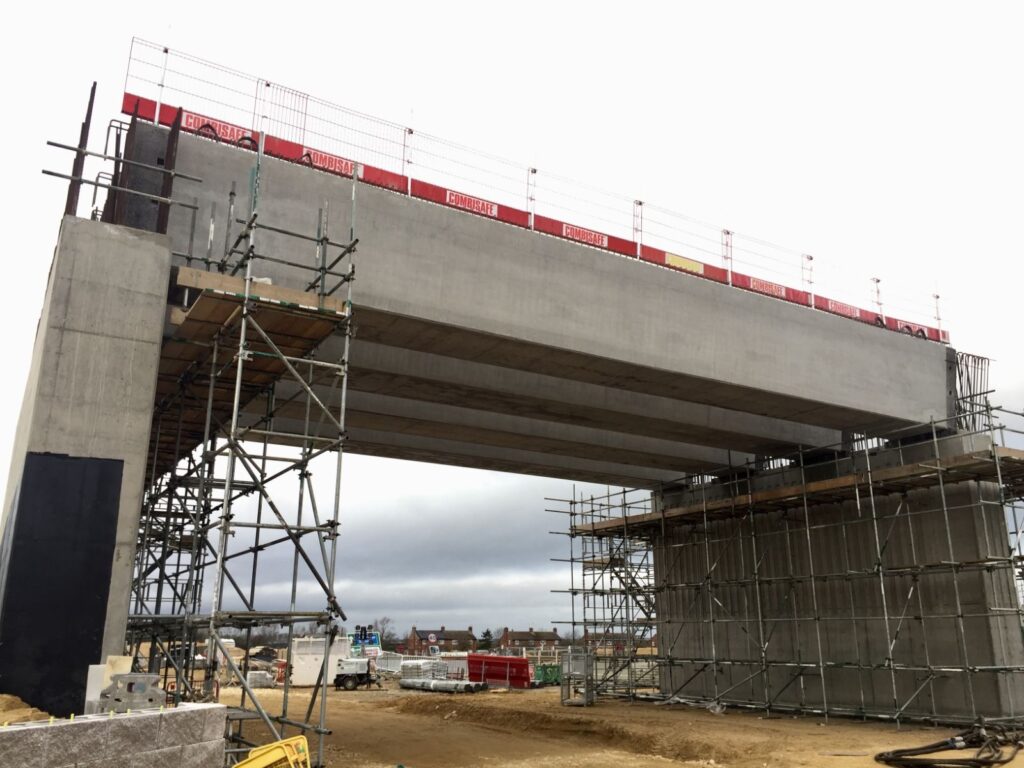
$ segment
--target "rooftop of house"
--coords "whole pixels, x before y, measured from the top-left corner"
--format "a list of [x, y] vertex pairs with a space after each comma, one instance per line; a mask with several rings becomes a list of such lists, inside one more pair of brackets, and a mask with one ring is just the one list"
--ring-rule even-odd
[[504, 633], [509, 641], [534, 641], [559, 642], [563, 639], [558, 635], [557, 629], [545, 630], [536, 630], [532, 627], [525, 631], [511, 630], [505, 626]]
[[447, 629], [443, 624], [439, 629], [420, 629], [414, 626], [412, 628], [412, 632], [418, 639], [431, 642], [430, 637], [432, 634], [436, 641], [443, 641], [447, 640], [461, 642], [470, 642], [476, 640], [476, 637], [471, 626], [464, 630]]

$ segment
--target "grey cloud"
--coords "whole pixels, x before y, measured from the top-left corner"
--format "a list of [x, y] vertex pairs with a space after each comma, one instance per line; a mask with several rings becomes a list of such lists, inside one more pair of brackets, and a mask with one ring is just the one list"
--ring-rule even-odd
[[[569, 618], [569, 596], [551, 592], [568, 587], [569, 565], [550, 561], [568, 555], [567, 538], [549, 533], [566, 529], [567, 517], [546, 512], [546, 497], [569, 497], [575, 491], [572, 482], [347, 455], [343, 481], [336, 591], [352, 626], [388, 614], [403, 633], [410, 625], [472, 626], [479, 631], [500, 626], [550, 626], [554, 620]], [[293, 548], [288, 543], [260, 552], [256, 608], [279, 611], [289, 604]], [[297, 606], [301, 611], [323, 608], [323, 593], [300, 561]], [[321, 510], [326, 510], [332, 496], [331, 475], [322, 464], [313, 466], [315, 491]], [[276, 502], [290, 516], [294, 514], [297, 484], [270, 486]], [[256, 499], [250, 498], [235, 506], [238, 520], [255, 520]], [[232, 563], [237, 580], [247, 586], [251, 558], [245, 556]], [[239, 529], [230, 544], [234, 552], [253, 543], [253, 530]], [[303, 538], [305, 549], [319, 567], [322, 559], [314, 535]], [[606, 493], [605, 487], [576, 485], [576, 492]], [[237, 607], [239, 600], [226, 592], [225, 607]]]

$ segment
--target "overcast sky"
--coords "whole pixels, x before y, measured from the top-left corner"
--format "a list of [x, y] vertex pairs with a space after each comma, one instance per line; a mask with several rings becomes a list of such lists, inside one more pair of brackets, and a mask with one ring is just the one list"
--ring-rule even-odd
[[[4, 410], [0, 411], [0, 465], [6, 468], [66, 187], [39, 170], [70, 168], [70, 155], [44, 146], [47, 138], [75, 144], [91, 81], [99, 81], [95, 126], [118, 115], [131, 37], [143, 37], [426, 132], [652, 203], [813, 256], [820, 275], [840, 275], [861, 306], [871, 306], [870, 277], [879, 276], [889, 311], [930, 312], [932, 294], [940, 293], [942, 320], [957, 348], [991, 357], [999, 402], [1024, 407], [1024, 367], [1016, 311], [1023, 272], [1018, 226], [1024, 205], [1024, 113], [1019, 81], [1024, 68], [1024, 14], [1019, 3], [861, 2], [557, 3], [360, 3], [261, 5], [260, 13], [228, 4], [27, 4], [0, 33], [6, 105], [2, 122], [6, 293], [0, 309], [5, 336]], [[346, 465], [341, 597], [355, 624], [388, 613], [404, 631], [409, 625], [546, 626], [569, 615], [566, 599], [548, 591], [564, 586], [565, 568], [547, 561], [566, 552], [542, 497], [571, 495], [571, 483], [352, 456]]]

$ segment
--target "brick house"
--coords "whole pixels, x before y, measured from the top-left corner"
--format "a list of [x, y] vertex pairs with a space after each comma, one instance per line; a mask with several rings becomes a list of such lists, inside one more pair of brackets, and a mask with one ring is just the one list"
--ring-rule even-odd
[[557, 629], [545, 630], [535, 630], [531, 627], [526, 631], [515, 631], [505, 627], [498, 641], [498, 648], [502, 650], [512, 650], [522, 648], [534, 649], [543, 648], [551, 648], [557, 646], [565, 645], [565, 641], [558, 635]]
[[441, 652], [454, 651], [477, 651], [477, 639], [471, 626], [464, 630], [449, 630], [443, 625], [438, 629], [419, 629], [415, 626], [412, 627], [405, 644], [405, 654], [425, 656], [430, 655], [430, 646], [436, 646]]
[[652, 656], [657, 654], [657, 642], [655, 636], [647, 637], [640, 635], [634, 635], [632, 639], [625, 633], [595, 632], [585, 629], [583, 635], [583, 644], [600, 654], [620, 655], [631, 651], [638, 655]]

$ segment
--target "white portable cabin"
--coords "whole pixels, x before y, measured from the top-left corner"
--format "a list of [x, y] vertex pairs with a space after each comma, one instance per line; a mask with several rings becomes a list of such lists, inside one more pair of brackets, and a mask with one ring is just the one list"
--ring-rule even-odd
[[[303, 637], [292, 639], [292, 663], [291, 684], [295, 686], [315, 686], [323, 663], [323, 657], [325, 642], [324, 637]], [[347, 637], [337, 636], [333, 643], [328, 664], [328, 684], [333, 684], [334, 670], [339, 659], [349, 658], [351, 654], [350, 642]]]

